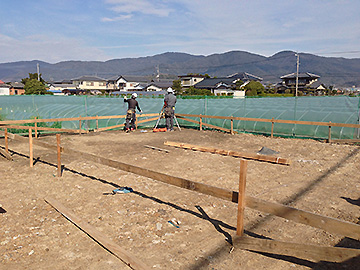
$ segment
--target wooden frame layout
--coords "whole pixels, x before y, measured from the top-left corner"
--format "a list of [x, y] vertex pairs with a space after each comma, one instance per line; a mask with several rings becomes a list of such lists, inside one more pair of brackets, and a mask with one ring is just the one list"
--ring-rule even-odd
[[[272, 124], [271, 131], [271, 139], [274, 135], [274, 124], [277, 123], [289, 124], [304, 125], [329, 126], [328, 138], [327, 140], [329, 143], [334, 142], [359, 142], [360, 139], [347, 139], [341, 140], [343, 139], [331, 140], [331, 127], [338, 127], [355, 128], [360, 129], [360, 124], [333, 123], [331, 122], [301, 121], [291, 120], [272, 119], [250, 118], [244, 117], [222, 116], [202, 115], [186, 114], [176, 114], [176, 116], [186, 121], [198, 124], [201, 131], [203, 126], [208, 126], [208, 127], [224, 131], [233, 134], [238, 132], [233, 130], [233, 120], [246, 121], [263, 122], [267, 122]], [[203, 122], [203, 118], [216, 119], [231, 120], [231, 129], [220, 127], [210, 124]], [[199, 121], [188, 118], [188, 117], [199, 118]]]
[[[360, 239], [360, 225], [312, 213], [277, 203], [262, 200], [255, 197], [245, 195], [241, 200], [245, 201], [245, 206], [253, 209], [280, 217], [327, 231], [331, 233], [345, 236], [356, 239]], [[208, 185], [203, 183], [197, 182], [182, 178], [169, 175], [132, 165], [88, 153], [61, 147], [63, 153], [118, 169], [146, 177], [151, 179], [182, 188], [230, 201], [234, 203], [238, 203], [241, 196], [239, 192]], [[313, 249], [319, 248], [319, 250], [325, 249], [325, 251], [318, 252], [318, 260], [334, 261], [333, 254], [326, 250], [334, 250], [337, 255], [336, 259], [353, 257], [360, 254], [360, 250], [356, 249], [342, 248], [328, 248], [313, 246]], [[266, 240], [262, 242], [255, 240], [248, 244], [244, 243], [240, 244], [241, 248], [266, 252], [270, 252], [272, 244]], [[54, 149], [58, 149], [58, 147], [50, 144], [34, 140], [34, 144], [44, 147]], [[291, 243], [286, 243], [283, 245], [278, 244], [277, 246], [285, 248], [284, 253], [280, 249], [277, 253], [287, 254], [288, 250], [285, 246]], [[28, 140], [18, 135], [11, 134], [12, 138], [22, 140], [20, 141]], [[298, 248], [302, 246], [306, 249], [305, 245], [297, 244]], [[243, 169], [243, 175], [247, 169]], [[244, 175], [239, 177], [244, 179]], [[302, 253], [306, 255], [306, 250]]]

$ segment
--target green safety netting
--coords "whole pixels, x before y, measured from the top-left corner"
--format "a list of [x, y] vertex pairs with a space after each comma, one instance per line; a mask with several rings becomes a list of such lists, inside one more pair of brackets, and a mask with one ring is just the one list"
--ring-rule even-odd
[[[359, 124], [359, 97], [352, 97], [341, 96], [337, 97], [304, 97], [274, 98], [212, 99], [208, 98], [198, 99], [184, 99], [178, 98], [176, 113], [201, 115], [229, 116], [255, 118], [326, 122]], [[20, 120], [38, 117], [43, 119], [85, 116], [99, 116], [122, 115], [126, 114], [127, 104], [123, 102], [123, 98], [119, 97], [66, 96], [0, 96], [0, 114], [2, 120]], [[281, 136], [297, 137], [328, 138], [328, 126], [321, 126], [274, 123], [274, 134]], [[234, 130], [240, 132], [246, 132], [264, 134], [271, 134], [271, 123], [255, 121], [242, 121], [234, 120]], [[138, 100], [143, 113], [160, 113], [163, 103], [163, 98], [140, 98]], [[359, 129], [339, 127], [332, 127], [330, 136], [334, 139], [352, 139], [359, 138]], [[230, 129], [230, 120], [204, 118], [202, 122]], [[100, 128], [124, 123], [124, 119], [106, 119], [98, 122]], [[79, 129], [79, 121], [65, 121], [60, 124], [62, 128]], [[97, 126], [95, 120], [82, 121], [82, 129], [93, 129]], [[177, 118], [180, 125], [191, 127], [198, 126], [195, 124], [179, 118]], [[140, 128], [154, 127], [156, 120], [147, 123], [141, 124]], [[164, 119], [159, 124], [164, 125]], [[48, 123], [49, 126], [54, 123]]]

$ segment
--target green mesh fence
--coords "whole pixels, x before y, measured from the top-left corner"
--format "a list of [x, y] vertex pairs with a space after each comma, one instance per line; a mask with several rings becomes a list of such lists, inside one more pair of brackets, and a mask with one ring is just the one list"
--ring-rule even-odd
[[[256, 118], [326, 122], [359, 124], [359, 97], [352, 97], [340, 96], [338, 97], [325, 97], [251, 98], [237, 99], [233, 98], [221, 99], [186, 99], [178, 98], [176, 113], [203, 115], [228, 116]], [[99, 116], [122, 115], [126, 114], [127, 104], [123, 102], [123, 98], [119, 97], [66, 96], [0, 96], [0, 112], [2, 120], [20, 120], [38, 117], [43, 119], [85, 116]], [[279, 136], [321, 138], [328, 138], [328, 127], [307, 125], [274, 123], [274, 134]], [[271, 134], [271, 124], [257, 121], [240, 121], [234, 120], [234, 131], [266, 134]], [[163, 98], [137, 98], [143, 113], [159, 113], [163, 104]], [[332, 139], [354, 139], [359, 138], [359, 129], [338, 127], [332, 127], [331, 132]], [[230, 129], [230, 120], [214, 119], [204, 119], [203, 122]], [[124, 123], [124, 119], [107, 119], [98, 121], [100, 128]], [[79, 129], [79, 121], [65, 121], [61, 123], [61, 128]], [[82, 121], [82, 129], [96, 129], [96, 120]], [[198, 126], [182, 119], [177, 118], [180, 125], [192, 127]], [[140, 128], [153, 128], [156, 121], [140, 124]], [[160, 126], [164, 126], [164, 120], [160, 120]], [[48, 127], [55, 123], [47, 123]]]

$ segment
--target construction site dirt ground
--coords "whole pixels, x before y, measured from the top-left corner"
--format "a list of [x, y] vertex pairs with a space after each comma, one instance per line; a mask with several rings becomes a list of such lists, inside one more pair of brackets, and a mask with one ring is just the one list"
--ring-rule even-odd
[[[134, 174], [119, 170], [63, 153], [61, 159], [64, 168], [62, 177], [57, 177], [57, 151], [34, 145], [35, 166], [29, 167], [29, 143], [8, 140], [13, 162], [0, 157], [0, 202], [3, 210], [0, 214], [0, 269], [130, 269], [125, 264], [50, 206], [44, 199], [54, 199], [134, 256], [138, 260], [154, 269], [360, 269], [360, 256], [337, 263], [248, 251], [237, 248], [235, 240], [237, 217], [237, 204], [177, 187]], [[313, 140], [274, 138], [244, 134], [231, 135], [220, 132], [184, 129], [173, 132], [154, 133], [150, 130], [140, 130], [130, 133], [111, 131], [81, 135], [61, 134], [61, 143], [63, 147], [93, 154], [166, 174], [232, 190], [238, 190], [240, 158], [164, 146], [165, 141], [181, 142], [255, 154], [263, 147], [279, 152], [276, 156], [291, 160], [291, 166], [248, 160], [246, 190], [247, 195], [272, 202], [277, 202], [310, 212], [358, 224], [360, 215], [360, 147], [356, 145], [330, 144]], [[281, 241], [331, 247], [336, 246], [360, 249], [359, 239], [353, 239], [245, 208], [245, 234], [258, 235]], [[56, 145], [56, 135], [43, 135], [36, 139]], [[131, 187], [133, 192], [113, 195], [113, 190], [120, 187]], [[169, 152], [152, 149], [145, 146], [151, 146], [168, 150]], [[4, 138], [0, 138], [0, 146], [4, 149]]]

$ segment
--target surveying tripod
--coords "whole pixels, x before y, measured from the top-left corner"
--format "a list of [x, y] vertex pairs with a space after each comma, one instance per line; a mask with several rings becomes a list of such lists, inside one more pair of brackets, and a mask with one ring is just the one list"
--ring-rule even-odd
[[[163, 113], [164, 108], [164, 106], [161, 111], [158, 119], [154, 128], [155, 129], [156, 129], [162, 117], [163, 119], [164, 117], [164, 111]], [[180, 132], [181, 130], [181, 129], [177, 120], [177, 119], [175, 115], [175, 112], [174, 114], [174, 120]]]

